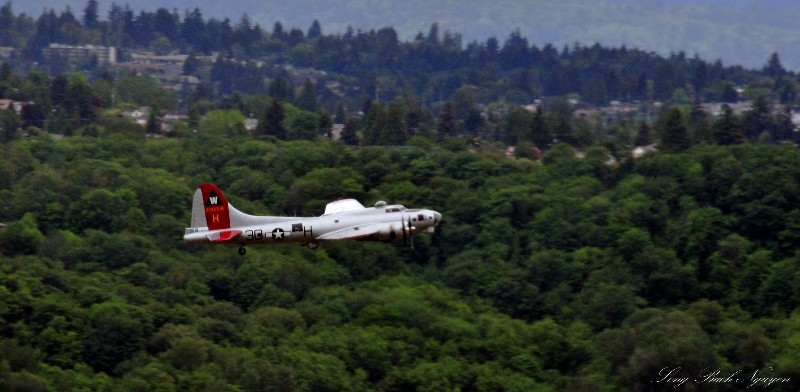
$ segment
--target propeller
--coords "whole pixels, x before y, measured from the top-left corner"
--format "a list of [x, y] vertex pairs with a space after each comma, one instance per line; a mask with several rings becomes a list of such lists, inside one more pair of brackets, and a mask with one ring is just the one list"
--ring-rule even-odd
[[442, 218], [441, 214], [435, 211], [433, 211], [434, 219], [434, 225], [428, 228], [427, 232], [431, 233], [435, 233], [435, 228], [438, 226], [442, 219]]
[[416, 228], [413, 226], [411, 226], [411, 222], [409, 214], [404, 214], [405, 216], [402, 223], [403, 241], [405, 246], [410, 246], [413, 250], [413, 235]]

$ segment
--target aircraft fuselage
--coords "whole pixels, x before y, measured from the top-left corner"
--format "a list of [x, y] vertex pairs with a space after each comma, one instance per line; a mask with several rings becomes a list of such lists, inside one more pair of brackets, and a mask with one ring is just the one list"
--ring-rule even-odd
[[240, 255], [245, 253], [244, 245], [251, 244], [299, 243], [314, 248], [322, 241], [343, 240], [380, 240], [389, 241], [401, 238], [408, 245], [413, 245], [412, 238], [414, 234], [421, 232], [433, 233], [436, 226], [441, 221], [441, 213], [427, 209], [407, 209], [401, 205], [387, 205], [383, 202], [379, 202], [373, 207], [367, 208], [354, 199], [345, 199], [332, 202], [327, 205], [324, 215], [317, 217], [254, 216], [241, 212], [228, 203], [221, 190], [213, 184], [204, 184], [197, 189], [193, 200], [191, 222], [184, 235], [184, 240], [189, 243], [223, 243], [240, 245]]
[[229, 242], [242, 245], [264, 243], [295, 243], [306, 244], [319, 241], [321, 236], [324, 241], [326, 235], [347, 230], [353, 235], [349, 238], [357, 238], [362, 226], [384, 225], [376, 232], [369, 233], [365, 230], [364, 238], [383, 240], [402, 239], [404, 226], [410, 222], [410, 229], [415, 232], [425, 231], [435, 226], [436, 211], [425, 209], [411, 209], [391, 212], [392, 206], [381, 208], [367, 208], [363, 210], [342, 212], [316, 217], [264, 217], [264, 222], [255, 223], [244, 226], [213, 230], [205, 228], [187, 228], [184, 240], [191, 243], [209, 243], [209, 237], [220, 233], [229, 232], [233, 229], [241, 232], [238, 237]]

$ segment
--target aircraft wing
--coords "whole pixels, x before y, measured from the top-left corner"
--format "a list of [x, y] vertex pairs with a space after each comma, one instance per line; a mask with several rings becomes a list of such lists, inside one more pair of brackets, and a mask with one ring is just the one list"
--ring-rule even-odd
[[383, 223], [373, 223], [375, 224], [358, 225], [345, 228], [324, 234], [318, 237], [318, 240], [332, 240], [355, 239], [365, 238], [373, 235], [379, 232], [387, 224]]
[[223, 242], [230, 241], [238, 237], [242, 232], [241, 230], [226, 230], [228, 231], [223, 231], [210, 234], [207, 237], [210, 241], [215, 242]]

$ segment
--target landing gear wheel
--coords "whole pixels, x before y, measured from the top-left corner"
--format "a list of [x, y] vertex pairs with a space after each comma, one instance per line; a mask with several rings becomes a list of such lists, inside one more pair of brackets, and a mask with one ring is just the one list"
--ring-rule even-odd
[[319, 245], [319, 243], [317, 242], [311, 242], [307, 244], [308, 248], [314, 250], [312, 249], [316, 249]]
[[241, 246], [238, 250], [238, 254], [241, 255], [245, 255], [246, 253], [246, 248], [242, 247]]

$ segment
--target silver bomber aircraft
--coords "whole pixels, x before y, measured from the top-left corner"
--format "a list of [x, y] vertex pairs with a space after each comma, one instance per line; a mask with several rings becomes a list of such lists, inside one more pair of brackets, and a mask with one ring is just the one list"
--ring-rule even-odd
[[258, 244], [298, 243], [316, 249], [321, 241], [345, 240], [373, 240], [392, 241], [396, 239], [402, 239], [406, 245], [412, 246], [413, 235], [419, 232], [433, 233], [442, 218], [440, 213], [427, 209], [407, 209], [401, 205], [388, 205], [384, 202], [377, 202], [373, 208], [367, 208], [354, 199], [343, 199], [327, 204], [324, 215], [315, 217], [254, 216], [241, 212], [228, 203], [221, 190], [214, 184], [203, 184], [194, 192], [190, 227], [185, 230], [184, 241], [191, 243], [218, 243], [239, 245], [239, 255], [246, 254], [245, 244]]

